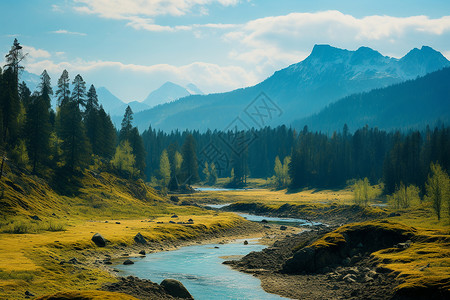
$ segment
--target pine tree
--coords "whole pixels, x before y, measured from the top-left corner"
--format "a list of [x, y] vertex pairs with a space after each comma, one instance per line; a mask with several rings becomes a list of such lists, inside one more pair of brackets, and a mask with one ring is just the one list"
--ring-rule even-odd
[[103, 129], [103, 125], [104, 126], [101, 122], [99, 113], [98, 98], [95, 88], [92, 84], [87, 94], [86, 109], [84, 113], [84, 122], [87, 136], [91, 144], [93, 153], [97, 155], [101, 155], [101, 149], [104, 145], [101, 145], [101, 136], [104, 134]]
[[184, 143], [182, 147], [182, 154], [183, 160], [181, 169], [183, 181], [189, 185], [190, 185], [199, 181], [198, 168], [195, 140], [192, 134], [188, 134], [186, 138]]
[[53, 90], [51, 84], [51, 79], [46, 70], [45, 69], [41, 75], [41, 81], [39, 85], [40, 93], [40, 95], [44, 95], [46, 97], [50, 97], [50, 95], [53, 95]]
[[27, 139], [27, 146], [29, 157], [32, 163], [33, 173], [37, 172], [38, 165], [48, 158], [49, 148], [49, 141], [51, 132], [50, 115], [50, 96], [53, 92], [51, 86], [50, 78], [45, 69], [41, 76], [41, 82], [39, 86], [41, 95], [32, 97], [32, 99], [28, 107], [27, 116], [25, 127], [25, 131]]
[[113, 155], [115, 151], [115, 147], [117, 138], [116, 130], [113, 124], [109, 115], [107, 115], [103, 108], [104, 107], [100, 107], [98, 114], [98, 118], [101, 129], [97, 138], [97, 142], [95, 143], [96, 147], [97, 154], [105, 158], [110, 159]]
[[72, 83], [73, 87], [72, 96], [72, 101], [74, 101], [77, 105], [78, 109], [82, 109], [79, 107], [86, 107], [86, 100], [87, 102], [86, 95], [86, 84], [80, 74], [77, 74]]
[[27, 86], [25, 82], [21, 82], [23, 83], [19, 84], [19, 98], [25, 109], [26, 110], [27, 110], [31, 100], [31, 92]]
[[127, 107], [124, 114], [121, 125], [121, 129], [119, 133], [119, 141], [121, 141], [129, 139], [131, 131], [133, 127], [132, 125], [133, 117], [133, 112], [130, 106], [127, 106]]
[[87, 93], [86, 110], [99, 110], [99, 107], [98, 96], [95, 88], [94, 85], [91, 85]]
[[144, 173], [145, 169], [145, 158], [146, 154], [141, 135], [139, 133], [138, 129], [135, 127], [133, 127], [129, 135], [129, 139], [128, 139], [133, 150], [133, 154], [135, 155], [135, 166], [140, 172], [141, 177]]
[[20, 104], [19, 99], [17, 79], [17, 75], [12, 67], [9, 67], [3, 72], [2, 77], [2, 81], [0, 89], [0, 109], [2, 113], [2, 143], [6, 144], [7, 148], [14, 145], [17, 140], [17, 136], [19, 131], [18, 122], [18, 117], [20, 110]]
[[58, 80], [58, 87], [56, 91], [57, 101], [58, 107], [59, 107], [69, 101], [70, 97], [70, 93], [69, 84], [70, 83], [69, 76], [67, 70], [63, 70], [62, 74]]
[[77, 102], [73, 101], [69, 101], [68, 103], [62, 105], [58, 116], [59, 130], [58, 135], [63, 140], [61, 147], [63, 154], [65, 164], [72, 174], [76, 169], [83, 169], [89, 160], [89, 156], [91, 151], [91, 147], [86, 136], [84, 125], [82, 121], [82, 115]]

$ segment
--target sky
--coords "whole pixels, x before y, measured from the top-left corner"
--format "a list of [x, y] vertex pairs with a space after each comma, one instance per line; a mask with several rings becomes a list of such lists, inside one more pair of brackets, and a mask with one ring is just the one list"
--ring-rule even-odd
[[149, 93], [168, 81], [183, 85], [193, 83], [206, 93], [222, 92], [253, 85], [272, 75], [276, 71], [307, 58], [315, 44], [329, 44], [336, 47], [355, 50], [361, 46], [371, 47], [384, 55], [400, 58], [412, 49], [427, 45], [441, 52], [450, 60], [450, 0], [369, 0], [314, 0], [123, 0], [0, 0], [0, 54], [4, 57], [16, 37], [28, 55], [23, 64], [27, 71], [39, 75], [46, 68], [54, 85], [64, 69], [68, 70], [71, 79], [80, 73], [89, 85], [104, 86], [125, 102], [144, 100]]

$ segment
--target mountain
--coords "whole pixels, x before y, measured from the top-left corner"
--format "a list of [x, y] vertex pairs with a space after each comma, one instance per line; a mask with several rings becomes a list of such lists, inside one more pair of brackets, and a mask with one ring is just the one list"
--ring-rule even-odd
[[99, 104], [103, 106], [104, 110], [112, 116], [119, 115], [123, 115], [125, 111], [127, 104], [125, 103], [116, 96], [110, 92], [107, 88], [103, 87], [100, 87], [96, 89], [99, 101]]
[[187, 91], [192, 95], [200, 95], [204, 94], [197, 86], [192, 83], [189, 83], [186, 87]]
[[330, 133], [341, 130], [346, 123], [351, 132], [366, 125], [386, 130], [395, 129], [418, 129], [423, 128], [427, 125], [434, 126], [440, 124], [450, 124], [450, 68], [446, 68], [416, 79], [407, 81], [402, 83], [364, 93], [351, 95], [331, 104], [320, 112], [310, 117], [299, 120], [293, 122], [294, 128], [300, 129], [307, 125], [310, 130]]
[[[150, 93], [147, 98], [142, 102], [150, 107], [152, 107], [169, 102], [191, 95], [190, 91], [183, 87], [179, 85], [175, 84], [171, 82], [166, 82], [160, 87], [154, 91]], [[193, 89], [199, 89], [194, 85], [192, 84]]]
[[[146, 104], [142, 102], [137, 101], [133, 101], [131, 102], [130, 102], [126, 105], [129, 105], [134, 113], [135, 113], [148, 109], [152, 108]], [[125, 107], [126, 109], [126, 106]]]
[[24, 70], [20, 72], [19, 79], [20, 82], [25, 82], [27, 86], [30, 90], [32, 92], [34, 92], [37, 88], [40, 82], [40, 76], [26, 71], [27, 70]]
[[362, 47], [355, 51], [336, 48], [328, 45], [315, 45], [311, 53], [305, 60], [278, 71], [262, 82], [254, 86], [225, 93], [205, 95], [191, 95], [170, 103], [157, 106], [151, 109], [135, 114], [134, 121], [141, 131], [147, 129], [150, 124], [154, 128], [170, 131], [176, 129], [182, 130], [186, 128], [202, 130], [211, 129], [227, 129], [239, 122], [240, 126], [246, 128], [289, 124], [295, 120], [306, 117], [318, 112], [329, 104], [351, 94], [365, 92], [375, 88], [385, 87], [424, 75], [450, 65], [449, 61], [440, 53], [429, 47], [424, 46], [420, 49], [414, 49], [400, 59], [383, 56], [378, 52], [367, 47]]

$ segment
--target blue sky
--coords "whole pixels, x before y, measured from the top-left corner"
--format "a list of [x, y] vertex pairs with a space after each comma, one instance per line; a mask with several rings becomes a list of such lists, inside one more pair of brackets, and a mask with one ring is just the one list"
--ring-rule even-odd
[[271, 0], [94, 0], [0, 0], [0, 53], [6, 54], [16, 36], [29, 54], [24, 64], [28, 71], [39, 75], [46, 68], [55, 84], [63, 69], [67, 69], [71, 78], [80, 73], [90, 85], [104, 86], [125, 101], [142, 100], [152, 91], [168, 80], [185, 86], [191, 82], [207, 93], [226, 91], [255, 84], [268, 77], [275, 71], [304, 59], [310, 52], [314, 44], [326, 43], [338, 47], [354, 50], [362, 46], [372, 47], [385, 55], [401, 57], [413, 48], [428, 45], [450, 58], [450, 1], [444, 0], [418, 1], [414, 0], [376, 1], [321, 0], [311, 1]]

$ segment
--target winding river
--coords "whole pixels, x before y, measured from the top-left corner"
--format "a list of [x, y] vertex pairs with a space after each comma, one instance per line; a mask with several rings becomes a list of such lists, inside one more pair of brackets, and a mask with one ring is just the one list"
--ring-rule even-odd
[[154, 282], [160, 283], [164, 278], [172, 278], [181, 281], [195, 299], [282, 299], [286, 299], [279, 296], [267, 293], [262, 288], [260, 284], [260, 280], [249, 274], [242, 273], [234, 270], [227, 266], [222, 264], [223, 261], [229, 259], [230, 256], [245, 255], [252, 251], [259, 251], [266, 247], [258, 244], [256, 239], [249, 241], [249, 245], [244, 245], [243, 240], [238, 241], [234, 243], [222, 244], [197, 245], [184, 247], [176, 250], [150, 254], [143, 258], [133, 258], [135, 265], [119, 265], [115, 267], [123, 272], [121, 275], [132, 275], [141, 278], [149, 279]]
[[[117, 265], [116, 268], [120, 270], [122, 275], [132, 275], [158, 283], [167, 278], [177, 279], [185, 286], [195, 299], [206, 300], [217, 299], [287, 299], [276, 295], [267, 293], [262, 289], [260, 280], [249, 274], [239, 272], [221, 263], [230, 259], [237, 259], [253, 251], [260, 251], [267, 246], [258, 244], [257, 239], [248, 240], [248, 245], [244, 245], [243, 240], [237, 241], [233, 243], [186, 246], [176, 250], [154, 253], [142, 258], [131, 258], [136, 263], [132, 265]], [[270, 217], [239, 213], [243, 217], [251, 221], [258, 222], [265, 220], [270, 224], [288, 224], [292, 226], [320, 225], [320, 223], [299, 219]], [[227, 205], [208, 205], [217, 209]]]

